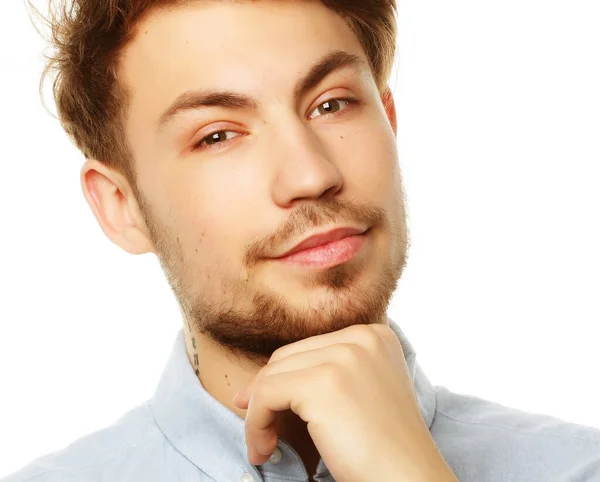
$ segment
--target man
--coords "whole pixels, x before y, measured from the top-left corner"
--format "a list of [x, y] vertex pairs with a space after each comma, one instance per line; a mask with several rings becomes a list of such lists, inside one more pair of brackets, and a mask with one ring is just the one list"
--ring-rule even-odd
[[84, 195], [106, 236], [130, 254], [156, 253], [181, 307], [183, 326], [153, 399], [126, 413], [117, 423], [29, 464], [5, 481], [326, 481], [600, 481], [600, 431], [543, 416], [528, 414], [431, 385], [417, 363], [410, 342], [385, 311], [405, 266], [409, 241], [401, 175], [395, 145], [396, 126], [395, 109], [387, 83], [396, 45], [393, 1], [343, 1], [179, 2], [140, 0], [80, 0], [53, 19], [57, 53], [52, 65], [59, 73], [55, 94], [61, 121], [87, 159], [80, 176]]

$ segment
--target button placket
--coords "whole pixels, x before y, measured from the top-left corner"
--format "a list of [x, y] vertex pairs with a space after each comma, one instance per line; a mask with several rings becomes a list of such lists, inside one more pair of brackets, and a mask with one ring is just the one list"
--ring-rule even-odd
[[240, 482], [255, 482], [255, 479], [253, 475], [247, 472], [241, 477]]
[[279, 463], [281, 460], [283, 455], [281, 449], [278, 447], [276, 447], [273, 452], [270, 458], [269, 457], [269, 462], [275, 465]]

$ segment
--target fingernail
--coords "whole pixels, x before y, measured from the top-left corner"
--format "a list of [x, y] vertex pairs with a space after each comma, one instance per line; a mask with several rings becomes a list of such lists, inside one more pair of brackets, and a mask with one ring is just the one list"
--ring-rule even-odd
[[236, 393], [236, 394], [232, 400], [232, 403], [235, 405], [238, 400], [240, 396], [243, 391], [243, 389]]

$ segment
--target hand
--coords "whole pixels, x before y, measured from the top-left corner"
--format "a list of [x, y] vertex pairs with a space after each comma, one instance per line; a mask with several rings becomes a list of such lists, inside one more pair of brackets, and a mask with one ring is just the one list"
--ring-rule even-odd
[[275, 350], [269, 361], [234, 399], [234, 406], [248, 410], [245, 418], [246, 440], [250, 462], [259, 466], [267, 461], [277, 445], [278, 438], [275, 428], [276, 413], [290, 409], [307, 423], [307, 428], [316, 448], [336, 481], [340, 482], [369, 481], [457, 481], [438, 450], [422, 417], [400, 342], [391, 328], [383, 324], [353, 325], [335, 332], [308, 338]]

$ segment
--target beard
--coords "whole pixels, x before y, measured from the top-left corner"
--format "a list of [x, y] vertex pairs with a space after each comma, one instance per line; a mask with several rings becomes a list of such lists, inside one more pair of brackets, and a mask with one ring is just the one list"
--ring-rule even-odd
[[[305, 204], [296, 209], [281, 229], [274, 235], [254, 242], [248, 246], [242, 264], [249, 274], [248, 279], [220, 280], [226, 288], [220, 298], [207, 299], [200, 294], [205, 291], [191, 280], [197, 279], [190, 267], [194, 263], [186, 262], [181, 243], [173, 241], [175, 233], [160, 226], [153, 220], [147, 202], [140, 203], [160, 263], [179, 304], [190, 332], [205, 335], [233, 355], [263, 363], [280, 347], [311, 337], [333, 332], [357, 324], [385, 323], [386, 311], [406, 263], [408, 239], [404, 209], [401, 203], [398, 215], [388, 219], [384, 210], [375, 206], [356, 205], [330, 198], [318, 204]], [[255, 268], [275, 246], [281, 246], [312, 228], [333, 223], [340, 224], [340, 219], [371, 226], [365, 235], [373, 236], [378, 230], [389, 236], [388, 252], [375, 253], [308, 275], [310, 288], [327, 292], [326, 299], [311, 307], [311, 294], [307, 294], [307, 302], [298, 307], [282, 293], [249, 281]], [[368, 285], [361, 286], [361, 275], [368, 265], [377, 267], [378, 271]]]

